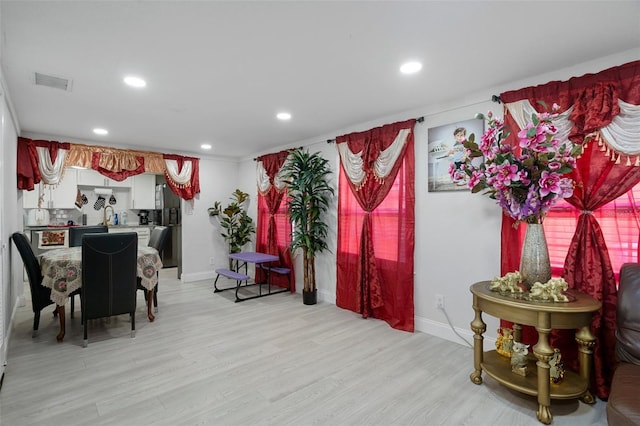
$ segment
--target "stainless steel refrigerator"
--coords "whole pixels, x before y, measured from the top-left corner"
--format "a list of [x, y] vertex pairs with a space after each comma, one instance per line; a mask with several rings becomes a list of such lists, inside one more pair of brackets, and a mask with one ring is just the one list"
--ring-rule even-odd
[[154, 224], [169, 227], [170, 231], [163, 250], [162, 260], [164, 268], [171, 267], [178, 267], [178, 278], [180, 278], [182, 266], [181, 257], [181, 211], [180, 207], [181, 201], [180, 197], [173, 193], [167, 184], [164, 176], [158, 176], [156, 182], [156, 193], [155, 197], [156, 203], [156, 209], [153, 213], [152, 218]]

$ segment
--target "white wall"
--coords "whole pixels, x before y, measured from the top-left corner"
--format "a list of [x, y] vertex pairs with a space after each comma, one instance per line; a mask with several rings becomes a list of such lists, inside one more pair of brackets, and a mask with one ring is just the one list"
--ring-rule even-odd
[[[227, 249], [215, 218], [209, 216], [207, 209], [213, 206], [215, 201], [220, 201], [224, 206], [228, 203], [231, 195], [238, 186], [239, 174], [237, 161], [232, 160], [208, 158], [201, 158], [199, 168], [201, 193], [192, 203], [186, 202], [182, 203], [182, 281], [187, 282], [214, 278], [214, 268], [227, 266]], [[212, 257], [214, 264], [209, 264]], [[244, 190], [250, 193], [255, 191]]]
[[[22, 301], [23, 292], [22, 265], [18, 252], [12, 244], [10, 238], [11, 234], [22, 229], [22, 221], [17, 219], [22, 217], [22, 199], [18, 196], [16, 171], [17, 147], [17, 133], [7, 100], [7, 94], [2, 83], [2, 93], [0, 97], [0, 143], [2, 155], [0, 162], [0, 196], [2, 209], [0, 213], [0, 247], [1, 253], [0, 280], [0, 375], [3, 372], [11, 333], [11, 324], [17, 307]], [[0, 81], [3, 81], [1, 73]]]

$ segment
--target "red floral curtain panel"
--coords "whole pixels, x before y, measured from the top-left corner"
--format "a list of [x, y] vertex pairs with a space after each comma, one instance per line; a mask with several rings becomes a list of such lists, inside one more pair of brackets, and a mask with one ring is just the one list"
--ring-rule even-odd
[[414, 119], [356, 133], [340, 136], [336, 141], [341, 160], [339, 183], [337, 273], [336, 306], [362, 314], [364, 318], [371, 317], [384, 320], [394, 328], [414, 332], [413, 277], [414, 230], [415, 226], [414, 209], [415, 200], [414, 177]]
[[[293, 266], [289, 248], [291, 241], [291, 228], [287, 215], [286, 203], [282, 203], [286, 193], [286, 183], [280, 179], [279, 172], [285, 162], [289, 151], [279, 151], [281, 152], [260, 156], [257, 161], [258, 211], [257, 226], [256, 251], [276, 255], [280, 258], [280, 265], [290, 269], [289, 277], [279, 274], [271, 274], [271, 283], [284, 287], [291, 283], [291, 291], [295, 293], [295, 280]], [[264, 278], [260, 269], [256, 267], [256, 279], [259, 280]]]
[[[527, 101], [530, 106], [542, 112], [541, 100], [549, 105], [556, 103], [567, 113], [570, 126], [569, 138], [575, 142], [582, 142], [591, 133], [596, 138], [585, 145], [585, 152], [577, 161], [572, 177], [576, 182], [575, 194], [567, 201], [581, 212], [565, 263], [563, 275], [570, 287], [589, 294], [602, 302], [604, 307], [593, 317], [592, 330], [598, 339], [594, 352], [595, 374], [595, 393], [601, 398], [608, 397], [611, 379], [616, 364], [614, 351], [615, 341], [617, 294], [615, 277], [600, 225], [591, 213], [629, 190], [640, 181], [640, 136], [637, 131], [628, 131], [639, 126], [640, 121], [633, 112], [640, 103], [640, 60], [597, 73], [576, 77], [564, 82], [551, 82], [544, 85], [503, 93], [501, 97], [507, 108], [517, 102]], [[502, 257], [502, 273], [518, 269], [521, 243], [520, 231], [513, 229], [510, 219], [503, 216]], [[576, 366], [577, 348], [572, 336], [562, 333], [555, 333], [551, 343], [560, 349], [568, 365]], [[505, 118], [512, 129], [518, 128], [516, 115], [512, 109], [505, 112]]]

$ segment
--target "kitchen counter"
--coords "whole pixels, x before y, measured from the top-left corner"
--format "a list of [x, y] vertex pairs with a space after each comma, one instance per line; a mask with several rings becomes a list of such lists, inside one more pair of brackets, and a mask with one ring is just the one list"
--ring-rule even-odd
[[[72, 227], [93, 226], [95, 225], [50, 225], [46, 226], [25, 226], [24, 229], [25, 231], [30, 230], [38, 231], [47, 230], [62, 230], [67, 229]], [[157, 225], [150, 225], [128, 224], [125, 225], [108, 225], [108, 228], [149, 228], [151, 229]]]

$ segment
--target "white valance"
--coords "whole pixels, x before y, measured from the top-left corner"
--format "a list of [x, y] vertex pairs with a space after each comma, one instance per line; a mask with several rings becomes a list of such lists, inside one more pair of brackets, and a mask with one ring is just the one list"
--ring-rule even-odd
[[355, 153], [351, 152], [346, 142], [344, 143], [338, 143], [337, 147], [345, 173], [351, 182], [358, 187], [364, 183], [366, 175], [364, 170], [362, 156], [363, 152]]
[[[620, 109], [620, 113], [613, 118], [610, 124], [600, 129], [601, 140], [608, 145], [609, 148], [618, 154], [623, 154], [630, 156], [636, 156], [640, 155], [640, 106], [628, 103], [619, 99], [618, 102]], [[505, 105], [520, 128], [524, 128], [535, 110], [528, 100], [521, 100]], [[558, 130], [556, 137], [562, 141], [566, 140], [572, 129], [573, 123], [569, 118], [573, 110], [573, 106], [566, 111], [562, 113], [553, 121]], [[612, 159], [619, 161], [619, 155], [617, 157], [612, 155]], [[610, 150], [607, 149], [607, 156]], [[603, 146], [602, 151], [606, 150]], [[629, 159], [626, 163], [630, 164]]]
[[[518, 125], [520, 129], [524, 129], [529, 121], [530, 123], [532, 115], [536, 113], [535, 109], [527, 99], [505, 104], [505, 106]], [[564, 112], [559, 114], [553, 121], [553, 122], [557, 129], [556, 139], [560, 140], [562, 142], [567, 140], [573, 126], [573, 122], [569, 118], [573, 110], [573, 106], [572, 106]]]
[[614, 117], [611, 123], [601, 129], [601, 135], [606, 143], [616, 152], [628, 155], [640, 155], [640, 106], [631, 104], [618, 99], [620, 109], [620, 113]]
[[39, 160], [38, 165], [41, 176], [44, 183], [50, 185], [58, 185], [62, 178], [64, 171], [64, 164], [68, 150], [59, 148], [57, 154], [55, 162], [52, 161], [50, 154], [49, 149], [45, 147], [36, 147]]
[[374, 166], [374, 174], [378, 179], [382, 180], [388, 176], [400, 155], [410, 133], [412, 129], [401, 129], [392, 144], [386, 149], [380, 152], [379, 156], [376, 160]]
[[271, 187], [271, 183], [268, 175], [266, 170], [263, 165], [262, 161], [257, 161], [256, 172], [256, 176], [258, 189], [260, 193], [264, 195], [268, 192]]
[[186, 160], [183, 162], [182, 169], [178, 172], [178, 161], [171, 159], [164, 159], [165, 163], [166, 171], [168, 175], [176, 184], [183, 185], [189, 184], [191, 180], [192, 171], [193, 167], [191, 160]]

